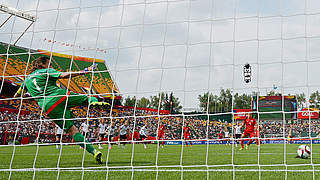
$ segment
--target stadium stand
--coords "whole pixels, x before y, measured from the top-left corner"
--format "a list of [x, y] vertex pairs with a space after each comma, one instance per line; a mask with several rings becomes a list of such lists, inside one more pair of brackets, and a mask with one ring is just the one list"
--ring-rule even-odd
[[[52, 56], [52, 67], [60, 71], [68, 72], [72, 63], [71, 71], [76, 71], [81, 70], [89, 66], [94, 62], [98, 64], [97, 70], [94, 74], [92, 85], [92, 89], [94, 93], [100, 94], [104, 94], [109, 98], [111, 93], [119, 93], [119, 89], [113, 80], [111, 75], [107, 67], [102, 59], [98, 59], [75, 56], [57, 53], [52, 53], [42, 50], [34, 50], [16, 46], [11, 46], [10, 45], [8, 49], [8, 44], [0, 42], [0, 74], [4, 74], [4, 76], [10, 76], [4, 79], [12, 82], [16, 84], [20, 84], [26, 74], [28, 74], [30, 67], [30, 62], [36, 58], [40, 56]], [[91, 74], [87, 74], [89, 75], [74, 78], [70, 81], [70, 85], [68, 86], [68, 79], [64, 80], [59, 80], [61, 86], [67, 87], [72, 91], [79, 93], [85, 93], [90, 86]]]
[[[117, 129], [122, 125], [125, 120], [129, 120], [130, 128], [131, 133], [127, 135], [132, 138], [132, 134], [139, 131], [142, 124], [148, 124], [148, 135], [155, 140], [159, 119], [166, 127], [165, 140], [176, 140], [181, 139], [181, 134], [183, 118], [182, 116], [154, 116], [157, 114], [144, 110], [140, 110], [136, 112], [136, 119], [134, 117], [134, 111], [126, 109], [114, 109], [111, 116], [105, 111], [96, 111], [90, 110], [87, 117], [87, 107], [79, 107], [72, 110], [79, 117], [75, 125], [79, 127], [82, 121], [89, 117], [89, 132], [88, 136], [91, 141], [95, 141], [97, 137], [98, 121], [99, 117], [104, 117], [109, 124], [111, 120], [115, 122]], [[18, 133], [19, 141], [15, 143], [22, 143], [22, 138], [29, 138], [27, 142], [32, 144], [36, 139], [37, 133], [40, 132], [39, 141], [43, 143], [54, 143], [55, 131], [55, 125], [50, 121], [44, 121], [39, 132], [40, 125], [40, 121], [28, 121], [31, 120], [40, 120], [40, 110], [34, 102], [30, 103], [22, 102], [22, 108], [29, 113], [32, 109], [32, 113], [22, 115], [18, 118], [16, 113], [0, 112], [1, 123], [0, 126], [0, 144], [11, 143], [16, 130], [19, 126]], [[272, 138], [283, 137], [283, 128], [285, 128], [285, 135], [287, 136], [291, 127], [294, 138], [308, 137], [308, 131], [309, 125], [308, 121], [300, 122], [296, 122], [283, 126], [283, 121], [279, 120], [266, 120], [261, 122], [262, 128], [261, 137]], [[207, 130], [207, 121], [195, 116], [185, 117], [185, 122], [189, 122], [192, 128], [191, 139], [205, 139]], [[209, 122], [208, 132], [209, 139], [217, 138], [218, 133], [224, 129], [224, 126], [231, 128], [231, 123], [222, 122], [215, 120]], [[316, 120], [311, 121], [311, 136], [316, 137], [319, 130], [319, 122]], [[70, 142], [71, 138], [65, 134], [64, 142]], [[15, 121], [18, 119], [21, 121], [18, 126], [17, 124], [9, 121]], [[18, 100], [12, 104], [21, 104]], [[134, 130], [134, 121], [136, 120], [136, 125]]]

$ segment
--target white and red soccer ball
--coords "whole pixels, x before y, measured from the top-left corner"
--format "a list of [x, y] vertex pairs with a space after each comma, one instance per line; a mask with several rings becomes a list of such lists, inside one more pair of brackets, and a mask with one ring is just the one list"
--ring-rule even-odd
[[309, 146], [305, 145], [300, 145], [298, 148], [297, 152], [298, 156], [304, 159], [308, 158], [311, 154], [311, 150], [310, 150]]

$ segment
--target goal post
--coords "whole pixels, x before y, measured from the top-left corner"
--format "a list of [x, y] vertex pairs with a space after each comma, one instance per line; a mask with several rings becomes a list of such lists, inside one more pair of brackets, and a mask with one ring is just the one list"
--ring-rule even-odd
[[[69, 178], [88, 179], [95, 177], [102, 179], [194, 179], [263, 179], [320, 178], [318, 165], [320, 86], [316, 75], [320, 66], [318, 46], [319, 42], [319, 31], [320, 4], [317, 0], [292, 1], [232, 0], [140, 0], [100, 1], [61, 1], [21, 0], [17, 1], [4, 1], [0, 6], [0, 160], [0, 179], [65, 179]], [[301, 144], [309, 146], [311, 151], [307, 159], [297, 158], [297, 149]], [[48, 63], [33, 63], [41, 59]]]

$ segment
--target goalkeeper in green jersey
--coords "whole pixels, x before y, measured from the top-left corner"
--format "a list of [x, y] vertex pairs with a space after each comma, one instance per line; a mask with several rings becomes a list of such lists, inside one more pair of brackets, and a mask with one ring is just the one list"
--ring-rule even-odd
[[59, 88], [55, 82], [59, 79], [65, 79], [82, 75], [86, 74], [92, 71], [96, 68], [95, 64], [81, 71], [75, 72], [61, 72], [49, 67], [50, 61], [48, 57], [43, 56], [36, 59], [32, 62], [32, 66], [31, 73], [27, 76], [25, 80], [19, 89], [14, 96], [15, 97], [22, 95], [27, 91], [31, 96], [35, 98], [39, 105], [47, 115], [56, 124], [62, 129], [67, 132], [73, 137], [74, 141], [79, 143], [80, 146], [86, 149], [89, 153], [93, 154], [95, 159], [98, 163], [102, 163], [102, 153], [94, 149], [94, 147], [90, 144], [88, 142], [85, 138], [79, 131], [75, 125], [73, 119], [74, 117], [70, 109], [70, 108], [82, 105], [88, 105], [88, 103], [91, 105], [106, 105], [107, 103], [102, 102], [98, 102], [98, 99], [94, 97], [90, 97], [63, 89]]

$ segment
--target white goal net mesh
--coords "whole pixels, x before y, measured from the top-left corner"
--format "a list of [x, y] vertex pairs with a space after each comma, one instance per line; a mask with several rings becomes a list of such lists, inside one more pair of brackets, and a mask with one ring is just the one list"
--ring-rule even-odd
[[[320, 153], [318, 136], [319, 130], [320, 83], [317, 74], [320, 67], [320, 2], [316, 0], [117, 0], [74, 1], [50, 0], [1, 0], [0, 9], [0, 179], [65, 179], [69, 178], [84, 179], [196, 179], [266, 179], [319, 178]], [[34, 60], [46, 56], [51, 68], [33, 65]], [[311, 153], [304, 149], [304, 158], [297, 158], [297, 149], [302, 144], [309, 146]], [[99, 150], [102, 154], [102, 164], [98, 164], [95, 159]], [[243, 127], [244, 120], [249, 122]]]

